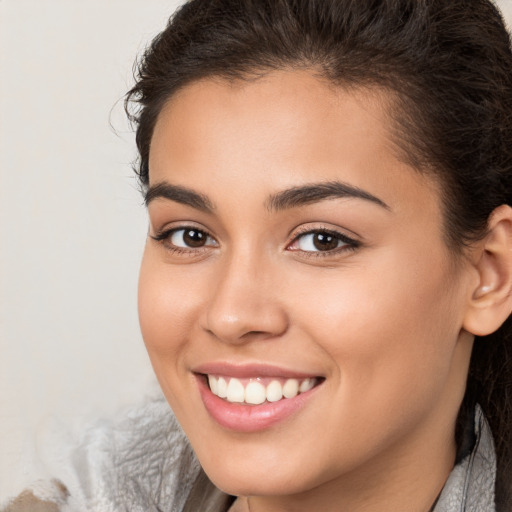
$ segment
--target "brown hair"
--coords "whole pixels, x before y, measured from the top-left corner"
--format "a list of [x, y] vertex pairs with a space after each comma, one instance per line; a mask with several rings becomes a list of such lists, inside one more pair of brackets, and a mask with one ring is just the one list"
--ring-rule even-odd
[[[487, 0], [191, 0], [175, 13], [165, 30], [155, 38], [139, 63], [135, 84], [126, 97], [127, 111], [137, 127], [136, 138], [139, 155], [136, 171], [144, 188], [148, 183], [148, 161], [153, 128], [163, 105], [179, 89], [194, 81], [211, 76], [243, 80], [274, 69], [287, 68], [310, 68], [335, 84], [351, 87], [380, 87], [392, 92], [396, 100], [392, 117], [395, 123], [397, 139], [408, 160], [418, 171], [435, 173], [442, 184], [446, 240], [455, 253], [462, 253], [463, 246], [484, 235], [491, 211], [503, 204], [512, 205], [512, 55], [510, 39], [497, 8]], [[476, 340], [469, 374], [467, 391], [459, 416], [457, 435], [478, 401], [491, 425], [498, 455], [497, 510], [505, 510], [512, 500], [512, 327], [510, 318], [495, 334]]]

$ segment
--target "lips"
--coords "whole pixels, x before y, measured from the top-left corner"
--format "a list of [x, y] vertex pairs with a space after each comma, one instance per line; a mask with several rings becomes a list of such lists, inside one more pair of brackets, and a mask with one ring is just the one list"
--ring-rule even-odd
[[325, 379], [321, 377], [265, 365], [248, 365], [242, 366], [219, 363], [200, 366], [194, 369], [203, 403], [210, 416], [219, 424], [227, 429], [243, 432], [253, 432], [268, 428], [286, 419], [305, 407]]

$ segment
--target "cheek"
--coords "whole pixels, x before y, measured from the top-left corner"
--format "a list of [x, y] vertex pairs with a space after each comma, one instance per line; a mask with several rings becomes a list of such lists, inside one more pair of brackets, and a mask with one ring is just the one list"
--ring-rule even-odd
[[297, 301], [295, 315], [303, 330], [322, 347], [334, 363], [333, 370], [343, 385], [339, 387], [343, 401], [356, 399], [361, 404], [367, 403], [370, 408], [387, 405], [404, 404], [403, 395], [428, 397], [433, 400], [449, 377], [450, 365], [460, 329], [456, 287], [446, 261], [432, 253], [427, 257], [406, 258], [390, 250], [379, 252], [378, 257], [374, 257], [372, 266], [361, 265], [344, 268], [309, 283], [303, 281], [300, 288], [312, 291], [307, 307]]
[[152, 248], [146, 248], [141, 267], [139, 279], [138, 301], [139, 319], [143, 338], [150, 357], [158, 377], [159, 368], [166, 364], [177, 365], [181, 353], [186, 344], [199, 307], [198, 294], [201, 287], [200, 279], [190, 279], [184, 280], [179, 272], [172, 271], [172, 267], [161, 262]]
[[193, 417], [187, 421], [188, 411], [188, 401], [195, 384], [191, 378], [185, 359], [191, 338], [197, 325], [197, 320], [200, 308], [201, 289], [204, 294], [204, 284], [201, 279], [195, 278], [180, 268], [178, 272], [172, 265], [166, 264], [154, 248], [146, 247], [141, 267], [139, 279], [138, 304], [141, 331], [148, 354], [156, 376], [161, 388], [176, 416], [187, 424], [193, 423]]

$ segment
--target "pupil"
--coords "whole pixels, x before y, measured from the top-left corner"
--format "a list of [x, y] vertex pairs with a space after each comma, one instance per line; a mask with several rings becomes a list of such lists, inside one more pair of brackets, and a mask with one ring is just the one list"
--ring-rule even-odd
[[317, 233], [314, 237], [313, 241], [315, 248], [321, 251], [326, 251], [336, 249], [338, 244], [338, 241], [336, 237], [332, 235], [324, 233]]
[[195, 230], [188, 230], [183, 234], [184, 241], [188, 246], [193, 247], [201, 247], [205, 245], [206, 239], [205, 235], [201, 231]]

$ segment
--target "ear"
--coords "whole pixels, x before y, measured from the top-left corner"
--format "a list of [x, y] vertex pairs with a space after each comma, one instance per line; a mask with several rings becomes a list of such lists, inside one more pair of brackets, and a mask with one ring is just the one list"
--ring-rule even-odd
[[472, 288], [469, 306], [466, 311], [463, 326], [465, 330], [477, 336], [486, 336], [497, 330], [512, 312], [512, 208], [506, 205], [502, 205], [494, 210], [489, 219], [488, 226], [488, 232], [485, 238], [477, 244], [476, 251], [472, 255], [473, 264], [478, 276]]

